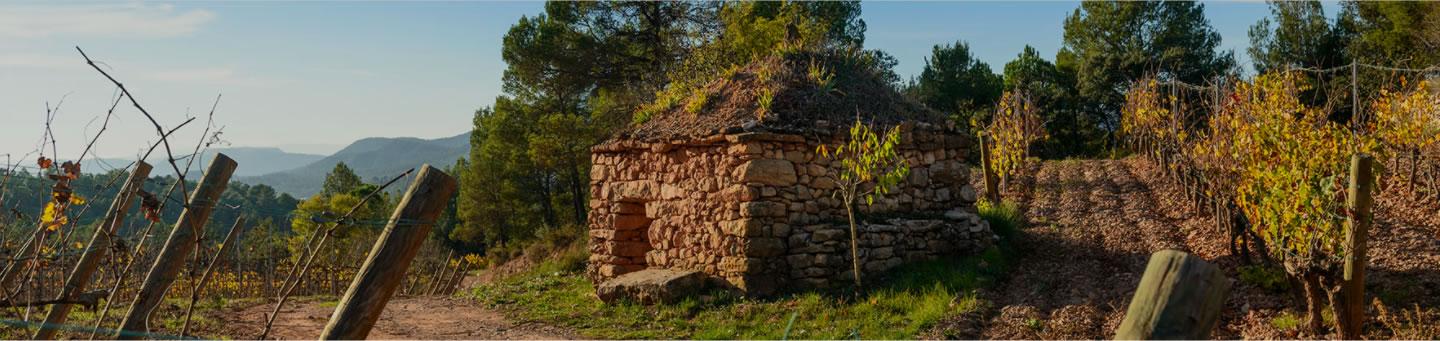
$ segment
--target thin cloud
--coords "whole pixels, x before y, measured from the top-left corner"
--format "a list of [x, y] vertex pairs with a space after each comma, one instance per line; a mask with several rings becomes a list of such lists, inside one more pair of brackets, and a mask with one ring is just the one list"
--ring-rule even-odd
[[147, 5], [138, 4], [60, 5], [46, 6], [28, 5], [24, 6], [0, 5], [0, 38], [13, 38], [28, 39], [60, 36], [73, 37], [121, 37], [160, 38], [182, 36], [193, 34], [202, 26], [214, 20], [216, 16], [213, 12], [198, 9], [179, 11], [172, 5]]
[[0, 53], [0, 68], [37, 69], [55, 69], [74, 66], [83, 64], [74, 61], [51, 55], [35, 54], [24, 53], [18, 54], [8, 54]]
[[218, 82], [229, 81], [235, 79], [236, 73], [234, 68], [230, 67], [216, 67], [212, 68], [184, 69], [157, 71], [144, 75], [144, 78], [152, 80], [175, 82]]

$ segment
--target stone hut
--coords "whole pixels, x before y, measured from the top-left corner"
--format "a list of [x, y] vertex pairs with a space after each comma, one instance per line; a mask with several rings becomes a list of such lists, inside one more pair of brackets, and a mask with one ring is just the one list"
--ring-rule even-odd
[[589, 226], [589, 278], [597, 283], [645, 269], [698, 270], [712, 284], [737, 289], [749, 295], [766, 295], [783, 287], [818, 288], [847, 283], [852, 276], [848, 224], [832, 175], [839, 163], [816, 154], [817, 146], [838, 144], [848, 139], [848, 127], [857, 119], [883, 126], [902, 126], [902, 153], [912, 170], [905, 182], [872, 205], [857, 205], [863, 214], [859, 242], [863, 275], [875, 274], [908, 262], [979, 251], [991, 244], [996, 236], [975, 212], [976, 191], [968, 184], [969, 168], [963, 161], [972, 143], [967, 133], [927, 108], [901, 97], [862, 57], [840, 53], [804, 53], [771, 57], [739, 69], [673, 99], [664, 98], [642, 109], [637, 124], [610, 140], [592, 148], [591, 192]]

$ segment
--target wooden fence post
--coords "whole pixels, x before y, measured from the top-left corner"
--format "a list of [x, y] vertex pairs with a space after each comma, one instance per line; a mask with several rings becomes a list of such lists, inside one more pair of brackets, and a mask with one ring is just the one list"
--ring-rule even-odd
[[[100, 224], [96, 229], [89, 244], [81, 256], [55, 300], [65, 300], [84, 291], [89, 284], [101, 260], [112, 248], [112, 237], [122, 224], [131, 206], [135, 194], [141, 189], [153, 167], [142, 160], [136, 162], [128, 178], [116, 195]], [[73, 305], [68, 303], [58, 303], [51, 306], [44, 323], [31, 339], [52, 339], [60, 329], [51, 327], [65, 323]]]
[[1366, 266], [1368, 260], [1367, 249], [1368, 230], [1373, 219], [1371, 210], [1373, 202], [1372, 193], [1374, 183], [1373, 164], [1374, 160], [1372, 156], [1365, 154], [1353, 155], [1350, 173], [1350, 182], [1347, 195], [1347, 208], [1349, 212], [1346, 224], [1345, 248], [1347, 251], [1343, 271], [1343, 278], [1340, 303], [1335, 306], [1337, 321], [1344, 339], [1360, 339], [1364, 318], [1365, 296], [1364, 289]]
[[1166, 249], [1153, 253], [1115, 338], [1119, 340], [1181, 339], [1207, 339], [1218, 322], [1230, 284], [1220, 269], [1196, 256], [1180, 251]]
[[420, 247], [428, 236], [434, 222], [449, 202], [458, 184], [453, 178], [427, 164], [422, 166], [355, 278], [338, 304], [322, 333], [320, 339], [332, 340], [337, 339], [351, 340], [364, 339], [380, 316], [389, 299], [404, 278], [405, 273]]
[[1001, 197], [999, 192], [998, 177], [994, 169], [991, 152], [989, 148], [993, 142], [988, 134], [981, 132], [979, 145], [981, 158], [981, 165], [984, 185], [986, 192], [986, 197], [991, 204], [998, 206], [1001, 202]]
[[236, 167], [237, 163], [226, 155], [217, 153], [207, 169], [200, 183], [190, 196], [184, 209], [140, 288], [139, 292], [124, 318], [116, 335], [115, 339], [135, 339], [139, 334], [126, 332], [144, 332], [151, 312], [159, 304], [183, 267], [186, 257], [194, 251], [197, 232], [203, 229]]

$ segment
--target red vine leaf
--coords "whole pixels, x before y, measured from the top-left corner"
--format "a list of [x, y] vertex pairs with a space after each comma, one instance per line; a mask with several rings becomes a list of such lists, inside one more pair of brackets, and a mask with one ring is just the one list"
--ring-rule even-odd
[[155, 222], [160, 222], [160, 201], [152, 194], [142, 189], [139, 189], [137, 194], [142, 198], [141, 203], [141, 209], [146, 219]]
[[70, 179], [78, 179], [80, 174], [81, 168], [80, 164], [69, 161], [65, 161], [61, 166], [64, 175]]

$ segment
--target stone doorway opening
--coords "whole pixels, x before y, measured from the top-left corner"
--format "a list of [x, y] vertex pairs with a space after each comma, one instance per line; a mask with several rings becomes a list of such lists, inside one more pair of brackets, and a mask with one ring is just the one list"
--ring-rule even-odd
[[632, 272], [655, 266], [648, 261], [646, 254], [654, 249], [650, 239], [649, 232], [653, 219], [646, 214], [646, 208], [649, 202], [637, 200], [627, 200], [617, 203], [614, 212], [615, 243], [612, 250], [612, 255], [624, 259], [626, 264], [622, 272]]

